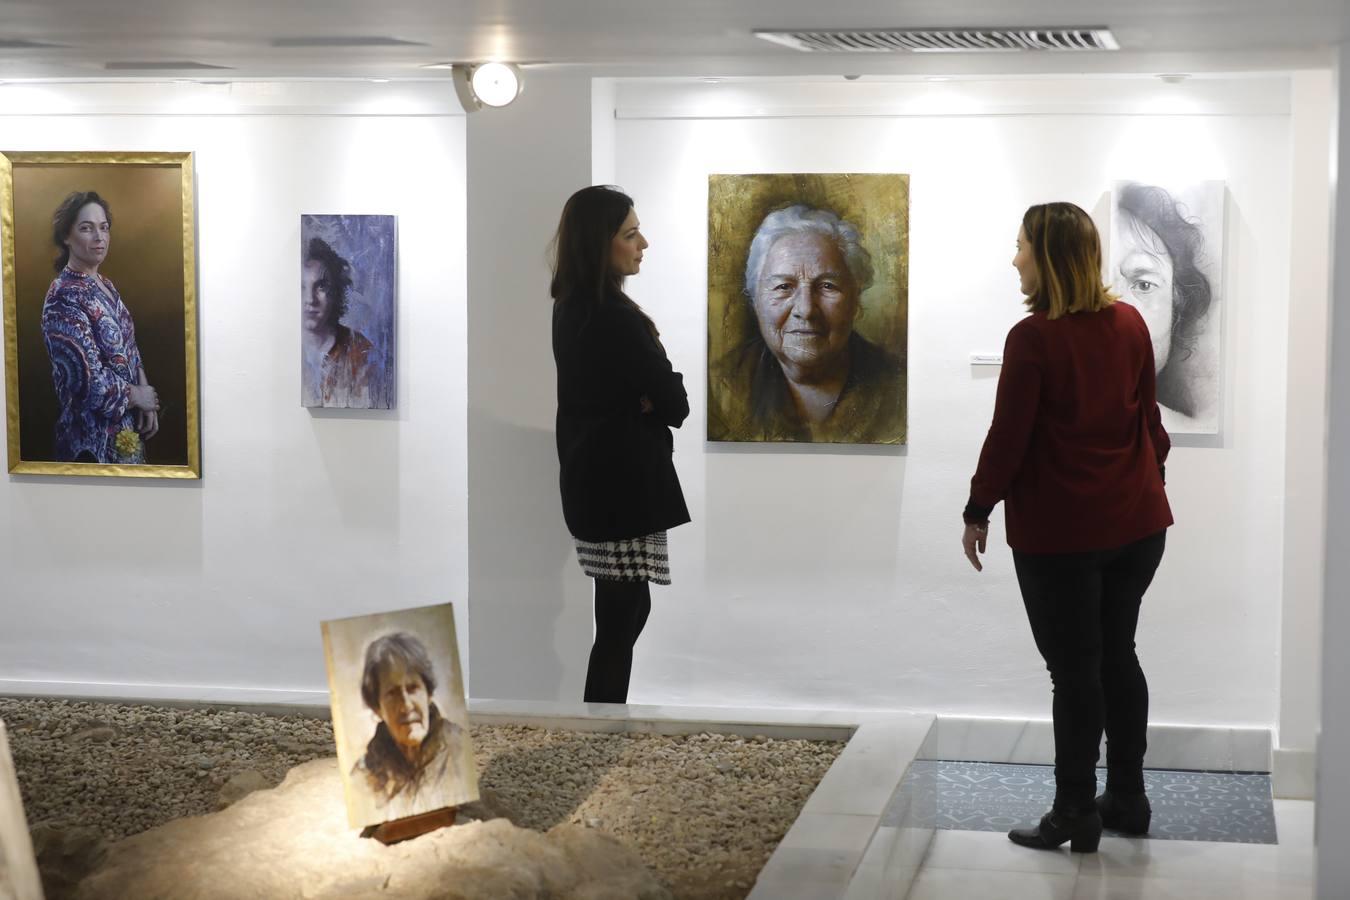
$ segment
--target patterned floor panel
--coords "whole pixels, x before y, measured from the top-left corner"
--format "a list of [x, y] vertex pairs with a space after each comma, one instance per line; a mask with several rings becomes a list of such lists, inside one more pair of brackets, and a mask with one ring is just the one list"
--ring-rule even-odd
[[[900, 810], [918, 797], [914, 809], [936, 809], [936, 829], [1002, 831], [1036, 824], [1054, 800], [1054, 767], [976, 762], [920, 760], [915, 762], [901, 790], [911, 796], [896, 795], [882, 821], [883, 825], [899, 825]], [[1146, 770], [1144, 779], [1154, 813], [1149, 838], [1161, 839], [1278, 844], [1269, 774], [1249, 773]], [[1105, 769], [1098, 769], [1099, 791], [1105, 787]]]

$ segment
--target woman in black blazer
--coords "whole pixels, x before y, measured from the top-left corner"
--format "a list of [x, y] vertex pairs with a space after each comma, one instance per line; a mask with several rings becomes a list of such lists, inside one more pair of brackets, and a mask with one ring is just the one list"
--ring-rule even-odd
[[584, 571], [595, 580], [595, 639], [590, 656], [584, 701], [626, 703], [633, 647], [650, 613], [649, 583], [670, 584], [666, 530], [690, 520], [673, 462], [671, 427], [678, 427], [690, 413], [682, 375], [672, 369], [654, 323], [623, 290], [624, 278], [638, 273], [646, 247], [631, 198], [613, 186], [590, 186], [575, 193], [565, 205], [554, 241], [553, 296], [553, 348], [557, 370], [558, 409], [556, 429], [563, 511]]

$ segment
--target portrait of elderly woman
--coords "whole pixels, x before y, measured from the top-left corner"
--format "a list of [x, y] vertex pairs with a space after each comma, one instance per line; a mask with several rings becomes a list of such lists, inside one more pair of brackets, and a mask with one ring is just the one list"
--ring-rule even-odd
[[405, 818], [475, 800], [478, 794], [462, 688], [453, 646], [452, 618], [449, 605], [324, 623], [339, 762], [344, 775], [350, 824], [359, 827]]
[[[848, 443], [901, 443], [905, 442], [906, 378], [902, 327], [870, 338], [858, 327], [869, 302], [897, 313], [895, 296], [868, 296], [877, 280], [878, 266], [862, 228], [823, 202], [799, 202], [772, 208], [757, 223], [745, 249], [740, 297], [745, 313], [739, 338], [709, 360], [709, 441], [791, 441]], [[876, 235], [877, 242], [891, 244], [886, 259], [896, 260], [899, 234]], [[892, 293], [897, 288], [894, 274], [887, 280]], [[716, 320], [710, 312], [710, 329]]]
[[374, 796], [378, 807], [392, 811], [395, 819], [436, 807], [436, 799], [446, 785], [464, 778], [458, 769], [463, 728], [445, 719], [431, 697], [437, 684], [433, 666], [424, 645], [411, 634], [400, 632], [377, 638], [367, 647], [361, 689], [362, 700], [381, 720], [354, 770]]
[[1109, 275], [1116, 294], [1139, 310], [1150, 331], [1157, 377], [1157, 398], [1168, 433], [1217, 433], [1220, 402], [1221, 317], [1220, 312], [1222, 264], [1224, 183], [1204, 182], [1171, 188], [1125, 181], [1115, 186], [1112, 207], [1112, 243]]

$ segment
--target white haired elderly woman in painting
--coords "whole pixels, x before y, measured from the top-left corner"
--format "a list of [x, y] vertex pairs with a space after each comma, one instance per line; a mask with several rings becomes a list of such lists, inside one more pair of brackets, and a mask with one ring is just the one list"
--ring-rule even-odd
[[378, 808], [392, 820], [447, 806], [441, 799], [466, 776], [462, 768], [462, 727], [444, 718], [432, 698], [437, 684], [430, 656], [421, 640], [405, 631], [377, 637], [366, 649], [361, 691], [364, 702], [381, 720], [353, 772], [370, 789]]
[[714, 440], [895, 443], [904, 442], [905, 382], [902, 361], [853, 330], [862, 309], [861, 297], [873, 283], [873, 263], [857, 227], [829, 210], [798, 204], [768, 213], [750, 243], [743, 287], [757, 326], [742, 344], [713, 366], [710, 381], [709, 438]]

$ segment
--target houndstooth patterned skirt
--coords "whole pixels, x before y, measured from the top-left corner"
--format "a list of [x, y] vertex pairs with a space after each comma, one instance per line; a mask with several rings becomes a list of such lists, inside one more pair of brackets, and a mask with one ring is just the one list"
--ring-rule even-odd
[[586, 575], [595, 579], [614, 581], [647, 581], [660, 585], [671, 584], [666, 531], [661, 531], [636, 538], [597, 542], [591, 542], [575, 539], [580, 564]]

